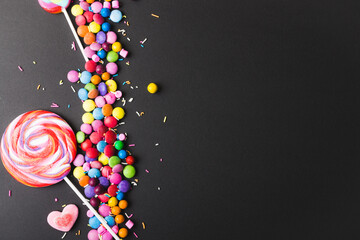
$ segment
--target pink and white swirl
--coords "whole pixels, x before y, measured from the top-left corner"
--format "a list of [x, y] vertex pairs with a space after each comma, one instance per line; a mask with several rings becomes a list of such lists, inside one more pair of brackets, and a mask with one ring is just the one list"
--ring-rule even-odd
[[48, 111], [37, 110], [22, 114], [12, 121], [6, 129], [2, 137], [0, 152], [3, 164], [9, 173], [17, 180], [26, 185], [34, 187], [45, 187], [57, 183], [67, 176], [71, 169], [70, 165], [76, 154], [76, 139], [73, 131], [66, 121], [56, 114]]

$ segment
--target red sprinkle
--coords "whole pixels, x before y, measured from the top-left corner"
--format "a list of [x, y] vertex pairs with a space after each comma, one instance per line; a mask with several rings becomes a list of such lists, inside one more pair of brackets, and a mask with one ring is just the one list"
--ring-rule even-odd
[[136, 238], [138, 238], [137, 234], [134, 232], [133, 232]]

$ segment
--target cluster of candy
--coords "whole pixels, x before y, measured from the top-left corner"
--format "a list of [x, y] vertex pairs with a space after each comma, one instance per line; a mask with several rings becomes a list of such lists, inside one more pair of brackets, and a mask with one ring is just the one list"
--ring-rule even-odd
[[[129, 219], [125, 224], [125, 219], [121, 212], [128, 204], [123, 195], [130, 190], [131, 186], [129, 179], [133, 178], [136, 172], [133, 166], [134, 158], [129, 151], [124, 149], [124, 143], [127, 137], [125, 133], [117, 134], [115, 129], [118, 125], [118, 121], [125, 116], [125, 111], [120, 107], [113, 107], [114, 103], [121, 98], [122, 92], [117, 89], [117, 83], [112, 78], [118, 71], [118, 67], [115, 62], [119, 59], [119, 55], [124, 58], [127, 56], [127, 51], [123, 49], [114, 31], [110, 31], [110, 24], [104, 20], [109, 17], [112, 22], [119, 22], [122, 18], [122, 13], [118, 10], [120, 2], [107, 0], [102, 3], [94, 0], [85, 0], [72, 7], [71, 12], [75, 17], [76, 24], [78, 25], [77, 32], [87, 46], [84, 53], [90, 60], [85, 63], [85, 71], [80, 73], [74, 70], [69, 71], [67, 78], [71, 82], [81, 82], [85, 86], [78, 91], [78, 96], [83, 102], [83, 108], [85, 112], [82, 117], [83, 123], [76, 135], [76, 139], [85, 154], [78, 154], [73, 163], [76, 167], [72, 173], [79, 181], [80, 186], [84, 187], [84, 192], [90, 203], [106, 221], [111, 228], [122, 238], [126, 237], [133, 224]], [[103, 240], [113, 239], [111, 234], [103, 227], [98, 219], [89, 211], [89, 224], [92, 229], [88, 234], [88, 240], [98, 240], [100, 235]], [[119, 229], [120, 224], [124, 224], [128, 228], [123, 227]]]

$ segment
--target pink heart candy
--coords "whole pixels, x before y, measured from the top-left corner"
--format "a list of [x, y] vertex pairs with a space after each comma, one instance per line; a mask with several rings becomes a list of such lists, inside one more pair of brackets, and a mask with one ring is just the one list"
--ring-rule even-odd
[[72, 228], [77, 219], [78, 215], [78, 210], [77, 206], [73, 204], [69, 204], [64, 208], [62, 212], [56, 211], [51, 212], [48, 216], [47, 219], [49, 225], [55, 229], [60, 231], [67, 232]]

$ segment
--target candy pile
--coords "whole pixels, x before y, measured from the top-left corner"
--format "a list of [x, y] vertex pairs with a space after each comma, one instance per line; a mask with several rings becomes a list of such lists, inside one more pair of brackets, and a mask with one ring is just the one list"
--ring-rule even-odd
[[[122, 13], [118, 10], [120, 2], [107, 0], [102, 2], [91, 0], [86, 0], [72, 6], [71, 13], [76, 17], [75, 21], [78, 26], [77, 32], [87, 46], [84, 52], [90, 60], [85, 63], [85, 71], [80, 72], [73, 70], [69, 71], [67, 76], [69, 81], [74, 83], [80, 81], [85, 87], [78, 89], [78, 97], [83, 103], [83, 108], [85, 112], [82, 117], [83, 123], [76, 135], [76, 140], [85, 154], [78, 154], [73, 163], [75, 167], [73, 174], [79, 181], [80, 186], [84, 187], [85, 196], [90, 199], [90, 203], [105, 219], [110, 227], [122, 238], [128, 236], [128, 229], [133, 228], [133, 222], [129, 219], [125, 224], [125, 219], [121, 212], [128, 204], [123, 196], [132, 188], [129, 180], [135, 176], [134, 157], [124, 147], [127, 135], [123, 133], [117, 134], [115, 129], [119, 125], [118, 121], [125, 116], [124, 108], [112, 106], [122, 97], [122, 92], [117, 89], [117, 84], [113, 77], [118, 73], [118, 67], [115, 62], [119, 60], [119, 56], [125, 59], [128, 53], [117, 40], [117, 34], [110, 30], [110, 24], [105, 19], [118, 23], [122, 18]], [[95, 240], [101, 239], [106, 240], [113, 239], [109, 232], [102, 226], [100, 222], [92, 213], [88, 211], [89, 224], [92, 229], [88, 234], [88, 239]], [[124, 223], [127, 228], [119, 226]]]

